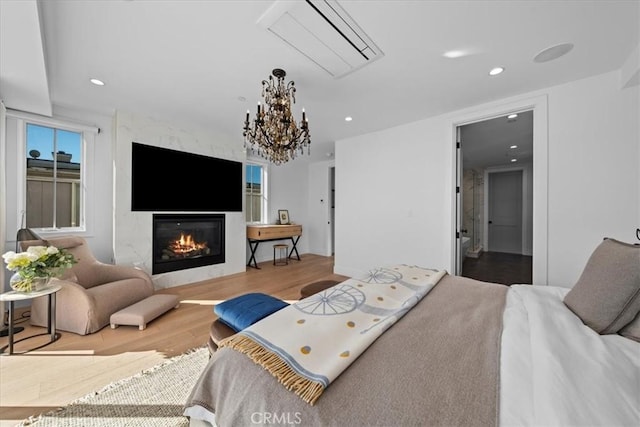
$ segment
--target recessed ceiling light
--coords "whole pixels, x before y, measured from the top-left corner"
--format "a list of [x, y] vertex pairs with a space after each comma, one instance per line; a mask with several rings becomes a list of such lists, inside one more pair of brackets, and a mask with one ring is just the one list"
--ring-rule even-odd
[[514, 114], [516, 113], [512, 114], [511, 114], [506, 117], [509, 119], [514, 119], [518, 117], [518, 114]]
[[515, 145], [512, 145], [511, 144], [510, 149], [515, 149], [519, 146]]
[[444, 53], [443, 54], [444, 57], [452, 59], [462, 57], [467, 55], [468, 54], [464, 51], [460, 50], [452, 50]]
[[246, 98], [242, 96], [238, 96], [238, 101], [243, 102], [247, 101], [246, 100]]
[[344, 120], [348, 122], [352, 121], [354, 119], [350, 116], [346, 116]]
[[91, 80], [89, 81], [95, 85], [100, 86], [104, 86], [105, 84], [104, 82], [98, 79], [94, 78], [90, 79]]
[[516, 158], [512, 158], [511, 161], [512, 162], [517, 162], [517, 159]]
[[494, 76], [500, 74], [504, 71], [504, 68], [502, 67], [496, 67], [491, 70], [490, 70], [489, 74], [490, 76]]
[[541, 63], [551, 61], [556, 59], [566, 54], [572, 50], [574, 46], [572, 43], [562, 43], [545, 49], [540, 52], [535, 56], [533, 60], [537, 63]]

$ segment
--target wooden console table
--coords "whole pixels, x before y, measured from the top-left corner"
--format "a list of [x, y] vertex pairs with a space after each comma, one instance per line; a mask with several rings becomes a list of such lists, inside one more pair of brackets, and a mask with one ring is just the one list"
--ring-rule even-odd
[[256, 251], [260, 242], [290, 239], [293, 245], [288, 257], [289, 259], [295, 251], [298, 261], [300, 258], [296, 246], [302, 234], [302, 225], [247, 225], [247, 238], [251, 251], [251, 255], [247, 265], [259, 269], [255, 256]]

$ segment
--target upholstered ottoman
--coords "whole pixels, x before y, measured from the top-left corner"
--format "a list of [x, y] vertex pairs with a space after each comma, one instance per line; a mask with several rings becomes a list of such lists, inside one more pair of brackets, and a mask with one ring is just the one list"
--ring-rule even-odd
[[218, 319], [212, 322], [210, 329], [210, 335], [209, 340], [207, 344], [209, 349], [210, 354], [213, 354], [217, 349], [219, 345], [220, 341], [233, 335], [237, 332], [224, 323]]
[[289, 305], [289, 304], [277, 298], [261, 293], [249, 293], [225, 301], [214, 306], [214, 313], [220, 317], [212, 323], [210, 330], [210, 338], [208, 342], [208, 346], [211, 354], [217, 349], [220, 341], [242, 330], [265, 317]]
[[146, 328], [147, 323], [168, 311], [173, 307], [178, 308], [179, 302], [177, 295], [165, 294], [155, 294], [146, 298], [111, 315], [110, 320], [111, 328], [114, 329], [121, 325], [137, 325], [141, 331]]
[[300, 300], [308, 297], [319, 292], [323, 291], [340, 283], [339, 281], [329, 280], [325, 280], [321, 281], [318, 281], [305, 286], [300, 290]]

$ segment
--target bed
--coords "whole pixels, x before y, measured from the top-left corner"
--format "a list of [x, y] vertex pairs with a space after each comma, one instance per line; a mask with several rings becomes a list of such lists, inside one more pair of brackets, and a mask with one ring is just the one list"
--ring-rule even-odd
[[513, 426], [556, 425], [640, 426], [640, 247], [605, 238], [592, 255], [580, 279], [572, 289], [550, 286], [513, 285], [509, 287], [446, 274], [410, 309], [382, 333], [328, 385], [312, 405], [282, 385], [277, 378], [242, 352], [223, 346], [214, 354], [195, 385], [185, 405], [185, 414], [194, 426], [204, 423], [221, 426], [254, 425], [314, 425], [323, 426], [364, 425], [445, 425], [449, 426], [488, 425]]

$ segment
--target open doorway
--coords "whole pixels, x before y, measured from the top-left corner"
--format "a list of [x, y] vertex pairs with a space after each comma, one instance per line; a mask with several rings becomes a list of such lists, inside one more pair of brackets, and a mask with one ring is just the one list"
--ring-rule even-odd
[[458, 127], [459, 156], [458, 169], [460, 194], [458, 198], [459, 234], [460, 249], [458, 274], [480, 280], [507, 284], [522, 283], [532, 283], [533, 252], [532, 248], [533, 230], [532, 196], [533, 192], [533, 111], [529, 110], [505, 115], [464, 125]]

